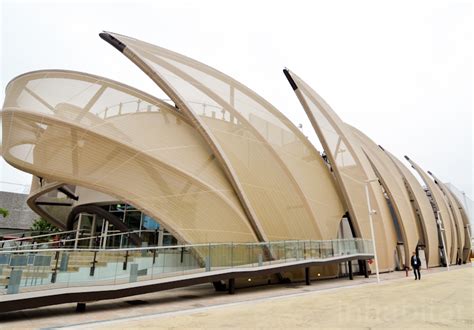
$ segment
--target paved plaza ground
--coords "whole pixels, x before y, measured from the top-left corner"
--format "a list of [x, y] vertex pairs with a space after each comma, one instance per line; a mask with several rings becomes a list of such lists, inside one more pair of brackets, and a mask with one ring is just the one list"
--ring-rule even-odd
[[58, 327], [95, 328], [138, 328], [142, 327], [165, 328], [307, 328], [369, 328], [373, 329], [392, 328], [474, 328], [474, 313], [473, 298], [474, 268], [469, 265], [452, 267], [449, 272], [441, 268], [424, 271], [422, 281], [415, 281], [411, 275], [407, 279], [402, 271], [382, 275], [382, 284], [376, 284], [375, 276], [370, 278], [356, 277], [354, 281], [342, 279], [313, 282], [310, 287], [303, 284], [274, 285], [237, 290], [235, 295], [214, 292], [209, 284], [189, 288], [173, 290], [113, 301], [96, 302], [87, 306], [87, 312], [82, 314], [74, 313], [72, 304], [0, 315], [0, 328], [51, 328]]

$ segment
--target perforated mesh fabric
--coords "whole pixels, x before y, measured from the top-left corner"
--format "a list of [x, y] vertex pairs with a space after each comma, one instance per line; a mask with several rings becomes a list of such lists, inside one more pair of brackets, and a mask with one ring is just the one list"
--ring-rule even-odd
[[210, 149], [192, 126], [176, 109], [157, 99], [127, 86], [102, 78], [80, 73], [64, 71], [42, 71], [23, 75], [12, 81], [7, 88], [3, 113], [3, 150], [5, 159], [16, 167], [52, 181], [65, 182], [105, 192], [133, 205], [160, 221], [167, 229], [184, 242], [256, 242], [256, 237], [231, 186], [214, 158]]
[[464, 234], [464, 245], [463, 256], [462, 258], [465, 263], [469, 261], [472, 245], [471, 244], [471, 237], [469, 218], [464, 205], [459, 199], [455, 192], [453, 191], [453, 187], [449, 186], [445, 184], [445, 186], [450, 193], [452, 197], [455, 201], [459, 209], [461, 216], [462, 230]]
[[347, 125], [348, 129], [352, 131], [353, 137], [357, 139], [367, 157], [373, 166], [377, 175], [382, 183], [389, 197], [396, 216], [404, 244], [405, 254], [405, 265], [410, 267], [410, 259], [411, 253], [415, 251], [420, 237], [418, 231], [417, 220], [413, 209], [410, 202], [410, 197], [404, 183], [403, 178], [389, 157], [380, 149], [376, 143], [360, 131], [353, 127]]
[[425, 254], [429, 267], [439, 266], [440, 264], [439, 245], [441, 244], [438, 239], [438, 232], [436, 224], [436, 220], [431, 205], [425, 192], [419, 182], [408, 168], [398, 159], [388, 151], [384, 150], [393, 162], [403, 177], [407, 188], [410, 192], [417, 210], [417, 213], [420, 218], [424, 235], [425, 250]]
[[455, 231], [457, 239], [457, 248], [458, 258], [462, 258], [464, 246], [465, 246], [465, 239], [463, 227], [462, 216], [460, 211], [460, 207], [450, 191], [443, 182], [442, 182], [435, 176], [432, 173], [431, 175], [435, 180], [440, 189], [443, 193], [446, 199], [448, 206], [449, 210], [451, 211], [451, 215], [453, 219], [453, 223], [455, 226]]
[[128, 37], [111, 34], [126, 46], [124, 53], [156, 82], [201, 131], [204, 137], [219, 158], [235, 188], [240, 194], [242, 203], [248, 208], [248, 216], [255, 222], [263, 237], [271, 240], [321, 238], [336, 237], [340, 219], [345, 211], [338, 194], [332, 177], [317, 151], [292, 123], [268, 102], [235, 80], [203, 64], [165, 49]]
[[454, 264], [456, 263], [457, 243], [456, 235], [453, 221], [451, 213], [448, 207], [447, 202], [443, 194], [437, 185], [433, 182], [425, 171], [414, 162], [410, 158], [409, 160], [410, 163], [420, 176], [432, 195], [433, 201], [437, 209], [441, 215], [441, 219], [443, 226], [445, 230], [444, 234], [446, 247], [449, 252], [449, 260]]
[[[365, 182], [370, 179], [377, 178], [368, 160], [362, 151], [360, 146], [342, 121], [323, 99], [301, 79], [296, 75], [287, 71], [296, 85], [295, 91], [307, 114], [323, 146], [346, 199], [351, 217], [361, 237], [370, 238], [370, 228], [368, 214], [368, 206], [365, 191]], [[375, 182], [369, 184], [370, 203], [372, 208], [378, 212], [373, 215], [377, 249], [377, 253], [380, 257], [380, 268], [385, 270], [394, 269], [395, 265], [394, 257], [396, 246], [396, 235], [392, 219], [386, 201], [379, 184]]]

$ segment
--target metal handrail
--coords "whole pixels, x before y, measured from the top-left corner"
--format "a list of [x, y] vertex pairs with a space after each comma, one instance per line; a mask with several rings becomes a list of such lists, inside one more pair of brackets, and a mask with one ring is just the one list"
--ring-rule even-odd
[[[263, 272], [291, 267], [307, 267], [311, 265], [344, 262], [357, 259], [365, 260], [373, 258], [371, 240], [356, 238], [355, 239], [275, 241], [271, 242], [245, 243], [205, 243], [185, 245], [141, 247], [110, 249], [80, 249], [64, 248], [0, 251], [0, 260], [9, 275], [4, 289], [0, 288], [0, 296], [37, 291], [52, 290], [65, 287], [106, 286], [137, 282], [147, 283], [151, 280], [167, 278], [181, 285], [179, 278], [172, 279], [180, 275], [191, 276], [192, 280], [202, 277], [199, 283], [217, 274], [221, 277], [225, 272], [229, 275], [244, 268], [246, 272]], [[5, 308], [0, 298], [0, 304]], [[216, 274], [210, 273], [218, 270]]]
[[[70, 230], [72, 231], [68, 231], [52, 232], [47, 234], [43, 234], [34, 236], [26, 236], [8, 240], [1, 240], [0, 243], [21, 241], [34, 239], [60, 235], [77, 232], [77, 230]], [[86, 231], [83, 229], [79, 230], [82, 231]], [[34, 231], [29, 231], [32, 232], [36, 232]]]
[[[123, 236], [135, 233], [154, 232], [156, 230], [133, 230], [133, 231], [113, 233], [113, 234], [102, 235], [83, 237], [79, 238], [63, 239], [52, 241], [37, 243], [43, 245], [52, 245], [60, 243], [64, 243], [95, 239], [98, 238], [106, 238], [118, 236]], [[13, 242], [26, 240], [30, 240], [38, 238], [48, 236], [46, 235], [40, 235], [36, 236], [26, 237], [10, 240], [0, 241], [0, 243], [5, 242]], [[35, 246], [34, 242], [28, 244], [24, 244], [20, 246], [3, 248], [0, 251], [5, 250], [9, 251], [21, 249], [24, 251], [24, 248], [30, 246]], [[60, 232], [56, 232], [55, 235], [49, 235], [54, 236], [73, 233], [77, 233], [77, 229], [72, 231]], [[81, 228], [81, 232], [87, 231]], [[83, 248], [79, 248], [77, 249], [84, 250]]]
[[76, 251], [93, 252], [115, 252], [138, 251], [148, 251], [157, 250], [186, 248], [190, 249], [191, 248], [219, 246], [250, 246], [248, 245], [257, 246], [274, 246], [279, 244], [294, 243], [312, 243], [347, 242], [371, 242], [371, 240], [362, 238], [353, 238], [349, 239], [319, 240], [296, 240], [274, 241], [250, 243], [235, 243], [231, 242], [219, 243], [214, 242], [210, 243], [189, 244], [183, 245], [157, 246], [137, 247], [108, 249], [92, 248], [83, 248], [79, 249], [69, 248], [38, 249], [24, 250], [0, 250], [0, 254], [6, 254], [17, 253], [21, 254], [26, 253], [49, 252], [72, 252]]

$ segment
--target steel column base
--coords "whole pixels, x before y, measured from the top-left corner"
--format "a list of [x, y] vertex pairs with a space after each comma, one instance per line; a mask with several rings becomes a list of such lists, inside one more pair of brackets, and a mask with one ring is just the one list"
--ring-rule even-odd
[[85, 312], [86, 310], [86, 303], [77, 303], [76, 310], [76, 312], [81, 313]]
[[230, 278], [229, 281], [229, 286], [228, 291], [229, 289], [229, 294], [234, 294], [235, 292], [235, 280], [234, 278]]

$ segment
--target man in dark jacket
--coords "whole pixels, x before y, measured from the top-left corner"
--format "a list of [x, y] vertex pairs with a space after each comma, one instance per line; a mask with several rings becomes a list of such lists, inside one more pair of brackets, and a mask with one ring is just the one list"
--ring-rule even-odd
[[413, 252], [413, 254], [411, 258], [411, 265], [413, 269], [415, 276], [415, 280], [419, 279], [420, 281], [421, 279], [421, 274], [420, 272], [421, 262], [420, 258], [416, 255], [416, 252]]

